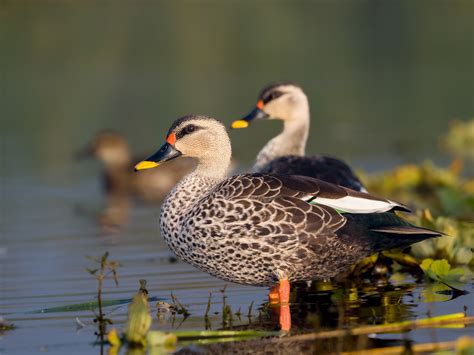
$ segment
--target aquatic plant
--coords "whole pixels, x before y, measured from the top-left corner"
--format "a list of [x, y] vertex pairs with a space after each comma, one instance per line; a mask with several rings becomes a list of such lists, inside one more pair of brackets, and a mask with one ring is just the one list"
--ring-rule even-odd
[[172, 291], [171, 293], [171, 297], [173, 304], [172, 302], [171, 309], [170, 307], [172, 313], [176, 313], [182, 315], [186, 318], [190, 316], [190, 312], [188, 311], [187, 307], [184, 306], [173, 293]]
[[117, 270], [120, 265], [117, 261], [108, 260], [109, 253], [105, 252], [100, 258], [90, 257], [87, 258], [100, 265], [99, 267], [94, 269], [86, 268], [89, 274], [96, 278], [98, 284], [97, 291], [97, 301], [98, 313], [95, 314], [94, 322], [98, 324], [98, 330], [96, 334], [101, 340], [102, 343], [107, 332], [107, 324], [112, 324], [112, 320], [106, 317], [103, 308], [103, 302], [102, 298], [103, 292], [103, 286], [106, 279], [111, 276], [114, 281], [116, 286], [118, 286], [118, 277]]
[[454, 289], [458, 290], [462, 290], [467, 280], [466, 279], [467, 276], [464, 269], [460, 268], [451, 268], [451, 265], [444, 259], [440, 260], [426, 259], [421, 263], [421, 267], [427, 277], [431, 280], [435, 281], [440, 282]]
[[15, 329], [15, 327], [14, 325], [9, 323], [2, 317], [0, 317], [0, 334], [5, 331], [7, 331]]
[[112, 347], [110, 353], [117, 353], [124, 342], [133, 348], [146, 348], [150, 346], [173, 345], [176, 341], [176, 337], [172, 334], [163, 333], [163, 332], [150, 331], [152, 320], [151, 311], [148, 300], [148, 291], [146, 288], [146, 280], [140, 280], [140, 287], [137, 293], [133, 298], [131, 303], [128, 308], [128, 314], [126, 323], [121, 336], [115, 328], [110, 331], [107, 338]]
[[[150, 349], [154, 348], [166, 351], [172, 351], [178, 340], [183, 341], [192, 341], [200, 343], [219, 342], [233, 340], [252, 339], [273, 334], [268, 332], [256, 331], [251, 330], [245, 331], [213, 330], [197, 331], [182, 331], [166, 332], [150, 330], [152, 322], [151, 311], [147, 298], [148, 292], [144, 292], [142, 286], [139, 291], [133, 298], [132, 302], [129, 306], [127, 320], [122, 335], [114, 328], [108, 334], [107, 339], [111, 347], [109, 354], [117, 354], [122, 346], [125, 345], [129, 348]], [[185, 306], [172, 294], [173, 305], [167, 304], [175, 312], [181, 312], [181, 314], [189, 314]], [[224, 298], [223, 307], [223, 313], [231, 312]], [[210, 308], [210, 300], [208, 306], [208, 313]], [[143, 279], [140, 284], [144, 284]], [[227, 318], [223, 315], [223, 319]], [[220, 291], [225, 292], [225, 289]]]
[[136, 344], [145, 345], [146, 336], [150, 327], [152, 322], [152, 318], [150, 314], [150, 308], [148, 302], [146, 298], [142, 292], [138, 292], [133, 298], [132, 302], [129, 307], [128, 312], [128, 316], [124, 331], [124, 336], [127, 342], [131, 344]]
[[410, 164], [397, 167], [389, 171], [369, 176], [365, 176], [365, 182], [368, 190], [373, 193], [393, 199], [407, 204], [416, 209], [421, 209], [427, 206], [437, 215], [449, 216], [468, 221], [474, 221], [474, 180], [464, 178], [460, 176], [460, 170], [456, 164], [446, 169], [435, 166], [433, 162], [427, 161], [419, 165]]
[[414, 222], [426, 228], [434, 229], [442, 232], [446, 234], [445, 236], [424, 241], [411, 246], [410, 250], [410, 254], [420, 261], [427, 258], [438, 259], [446, 259], [450, 265], [468, 266], [469, 265], [474, 266], [473, 252], [474, 246], [474, 223], [464, 222], [450, 218], [441, 216], [435, 218], [428, 209], [419, 211], [414, 219]]

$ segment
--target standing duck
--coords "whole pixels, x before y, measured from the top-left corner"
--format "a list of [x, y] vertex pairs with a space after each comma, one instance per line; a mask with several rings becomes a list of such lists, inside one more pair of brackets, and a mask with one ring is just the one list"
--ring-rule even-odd
[[245, 117], [232, 123], [232, 128], [246, 128], [254, 119], [275, 119], [282, 120], [284, 124], [284, 129], [279, 135], [270, 140], [258, 154], [252, 170], [253, 172], [283, 174], [293, 174], [309, 176], [356, 190], [366, 192], [365, 188], [349, 166], [344, 162], [335, 158], [326, 156], [305, 156], [305, 148], [308, 137], [310, 121], [309, 103], [306, 95], [301, 87], [291, 82], [280, 82], [269, 85], [262, 90], [255, 108]]
[[361, 259], [378, 251], [405, 246], [440, 234], [433, 231], [413, 226], [389, 211], [398, 210], [407, 211], [406, 207], [398, 203], [305, 176], [266, 174], [248, 174], [225, 177], [232, 157], [229, 137], [223, 124], [209, 116], [184, 116], [175, 121], [168, 132], [166, 141], [156, 153], [135, 166], [136, 171], [155, 167], [164, 162], [182, 156], [192, 157], [198, 161], [196, 169], [180, 181], [166, 198], [161, 208], [160, 223], [161, 234], [172, 251], [183, 260], [208, 273], [224, 280], [253, 286], [272, 286], [269, 299], [280, 302], [280, 322], [283, 330], [288, 330], [291, 323], [289, 309], [289, 282], [334, 278]]

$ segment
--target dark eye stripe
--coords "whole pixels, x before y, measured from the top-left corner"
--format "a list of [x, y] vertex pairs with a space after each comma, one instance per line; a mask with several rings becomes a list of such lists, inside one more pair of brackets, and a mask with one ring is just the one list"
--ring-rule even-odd
[[267, 93], [262, 97], [262, 100], [265, 105], [266, 104], [271, 101], [283, 95], [284, 93], [280, 91], [272, 91]]
[[198, 130], [203, 128], [192, 124], [191, 124], [184, 127], [176, 134], [176, 138], [179, 139], [183, 137], [188, 134], [190, 134], [197, 131]]

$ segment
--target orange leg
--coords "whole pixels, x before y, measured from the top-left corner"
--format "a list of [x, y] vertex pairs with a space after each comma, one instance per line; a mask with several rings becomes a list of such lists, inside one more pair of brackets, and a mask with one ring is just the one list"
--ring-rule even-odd
[[291, 327], [291, 314], [289, 304], [283, 305], [284, 304], [280, 305], [280, 319], [279, 319], [281, 330], [286, 332], [290, 331]]
[[279, 280], [279, 299], [281, 304], [287, 304], [289, 303], [290, 293], [290, 284], [287, 278], [286, 278]]
[[278, 288], [279, 293], [280, 309], [280, 326], [282, 331], [289, 331], [291, 328], [291, 315], [289, 303], [290, 293], [290, 284], [287, 278], [280, 280], [279, 285], [279, 290]]

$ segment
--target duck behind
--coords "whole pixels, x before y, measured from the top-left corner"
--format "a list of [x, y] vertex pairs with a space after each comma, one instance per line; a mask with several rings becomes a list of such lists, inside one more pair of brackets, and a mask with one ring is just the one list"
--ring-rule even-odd
[[232, 123], [232, 128], [246, 128], [255, 120], [283, 120], [284, 127], [282, 132], [267, 143], [258, 154], [252, 169], [253, 172], [282, 174], [292, 174], [303, 175], [312, 177], [360, 191], [366, 191], [362, 184], [349, 166], [341, 160], [332, 157], [320, 155], [305, 156], [305, 150], [309, 132], [310, 120], [310, 113], [308, 99], [302, 88], [293, 82], [277, 82], [269, 85], [263, 89], [259, 96], [256, 107], [245, 117]]
[[149, 202], [161, 202], [177, 182], [194, 168], [195, 163], [188, 159], [172, 162], [173, 165], [165, 171], [148, 171], [143, 174], [138, 175], [133, 173], [134, 162], [139, 161], [132, 158], [131, 152], [127, 141], [123, 136], [116, 132], [111, 130], [105, 130], [98, 133], [93, 139], [89, 145], [81, 155], [86, 156], [93, 156], [101, 162], [103, 170], [102, 175], [102, 185], [107, 194], [112, 195], [124, 194], [138, 197]]

